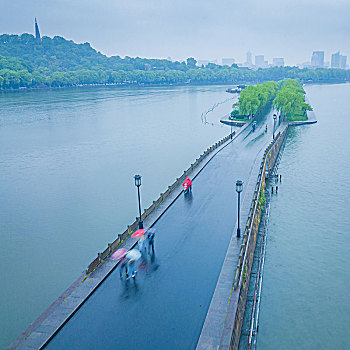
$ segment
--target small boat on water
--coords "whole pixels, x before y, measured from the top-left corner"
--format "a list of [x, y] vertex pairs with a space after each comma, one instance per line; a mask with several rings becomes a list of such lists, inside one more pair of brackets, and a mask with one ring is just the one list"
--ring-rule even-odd
[[247, 87], [244, 85], [239, 85], [235, 88], [228, 88], [226, 91], [226, 92], [231, 93], [239, 93], [245, 88]]

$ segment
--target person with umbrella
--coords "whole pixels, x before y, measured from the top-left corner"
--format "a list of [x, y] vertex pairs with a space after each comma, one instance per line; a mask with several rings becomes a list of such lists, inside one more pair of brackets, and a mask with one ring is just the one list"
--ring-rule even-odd
[[136, 231], [130, 236], [138, 239], [138, 246], [140, 253], [141, 251], [141, 254], [144, 247], [144, 242], [146, 237], [145, 236], [146, 230], [144, 229], [140, 229]]
[[135, 278], [137, 270], [136, 269], [136, 261], [141, 257], [141, 253], [136, 249], [131, 249], [130, 252], [129, 250], [125, 256], [128, 261], [129, 269], [130, 269], [132, 274], [131, 275], [132, 278]]
[[123, 257], [120, 262], [120, 278], [124, 277], [123, 276], [123, 271], [125, 268], [125, 275], [127, 279], [128, 277], [128, 261], [126, 257]]
[[139, 251], [142, 253], [142, 252], [145, 247], [145, 242], [146, 238], [144, 233], [143, 235], [139, 237], [138, 242]]
[[111, 259], [114, 260], [120, 260], [120, 277], [121, 279], [123, 275], [123, 271], [125, 268], [125, 274], [127, 279], [128, 275], [128, 261], [126, 257], [125, 256], [127, 252], [128, 251], [124, 248], [121, 248], [117, 250], [111, 255]]

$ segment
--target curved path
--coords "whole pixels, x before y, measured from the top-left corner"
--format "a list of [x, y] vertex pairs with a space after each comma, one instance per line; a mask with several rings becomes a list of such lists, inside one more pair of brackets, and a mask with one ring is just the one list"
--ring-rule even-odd
[[[114, 271], [51, 341], [44, 349], [192, 349], [196, 346], [217, 281], [237, 217], [237, 196], [235, 190], [235, 180], [242, 179], [246, 184], [251, 174], [252, 166], [259, 152], [269, 144], [272, 138], [272, 113], [267, 116], [269, 130], [267, 134], [263, 132], [265, 121], [258, 124], [256, 132], [252, 133], [250, 127], [229, 144], [212, 159], [194, 181], [192, 195], [179, 197], [154, 226], [158, 232], [155, 241], [155, 255], [144, 254], [136, 279], [121, 280], [119, 276], [119, 268]], [[237, 240], [237, 254], [241, 243]]]

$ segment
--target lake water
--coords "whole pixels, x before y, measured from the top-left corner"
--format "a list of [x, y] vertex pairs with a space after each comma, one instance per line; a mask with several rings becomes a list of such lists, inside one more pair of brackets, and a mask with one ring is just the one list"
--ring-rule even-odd
[[86, 268], [90, 262], [134, 220], [138, 212], [136, 191], [133, 176], [139, 172], [142, 176], [141, 197], [143, 207], [147, 207], [208, 147], [229, 133], [229, 127], [220, 124], [219, 119], [230, 111], [234, 96], [226, 93], [226, 86], [193, 86], [171, 87], [133, 88], [105, 87], [17, 92], [0, 94], [0, 244], [1, 265], [0, 270], [0, 348], [4, 348], [62, 293]]
[[282, 182], [279, 186], [278, 194], [272, 197], [264, 274], [260, 318], [260, 324], [257, 342], [257, 349], [348, 349], [350, 345], [350, 305], [349, 300], [350, 292], [350, 218], [349, 214], [350, 202], [350, 144], [349, 140], [350, 122], [349, 112], [350, 84], [306, 86], [307, 95], [318, 120], [316, 125], [296, 127], [289, 134], [279, 168], [279, 172], [282, 176]]
[[[134, 220], [137, 213], [137, 196], [132, 177], [137, 173], [143, 174], [141, 192], [143, 207], [147, 206], [209, 146], [227, 134], [230, 130], [217, 121], [229, 111], [233, 101], [223, 86], [174, 87], [148, 88], [90, 88], [19, 92], [0, 94], [0, 253], [1, 257], [0, 276], [0, 349], [7, 345], [78, 277], [96, 255]], [[350, 322], [350, 309], [348, 298], [350, 287], [349, 256], [350, 240], [350, 218], [348, 214], [350, 202], [350, 147], [349, 140], [350, 120], [347, 106], [350, 95], [350, 84], [307, 86], [306, 90], [318, 120], [316, 125], [293, 128], [290, 132], [279, 168], [283, 178], [278, 193], [272, 200], [264, 275], [258, 344], [258, 349], [335, 349], [348, 347], [350, 336], [347, 327]], [[206, 115], [207, 125], [200, 116], [219, 102], [223, 102]]]

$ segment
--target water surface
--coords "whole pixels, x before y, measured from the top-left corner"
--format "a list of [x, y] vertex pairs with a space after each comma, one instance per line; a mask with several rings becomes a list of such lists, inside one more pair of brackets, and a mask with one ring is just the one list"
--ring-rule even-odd
[[350, 148], [349, 135], [350, 125], [349, 110], [350, 85], [323, 85], [306, 87], [307, 95], [314, 109], [318, 121], [316, 125], [293, 128], [289, 135], [279, 168], [282, 178], [278, 194], [272, 199], [264, 274], [259, 334], [257, 339], [258, 349], [348, 349], [350, 342], [350, 334], [348, 328], [350, 321], [350, 305], [349, 301], [350, 279], [350, 228]]

